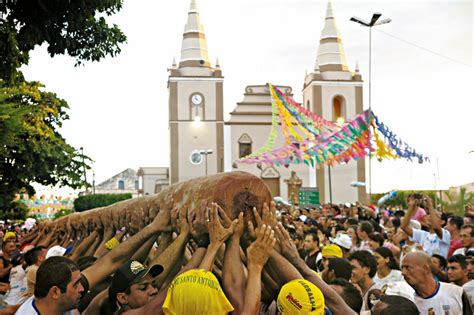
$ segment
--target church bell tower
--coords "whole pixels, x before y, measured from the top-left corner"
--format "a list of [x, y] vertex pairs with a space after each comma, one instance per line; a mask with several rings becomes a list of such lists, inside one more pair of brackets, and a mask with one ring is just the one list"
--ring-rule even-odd
[[183, 35], [181, 50], [181, 55], [178, 65], [174, 60], [171, 68], [168, 81], [169, 99], [170, 156], [170, 184], [174, 183], [191, 179], [191, 178], [223, 172], [224, 165], [223, 104], [223, 78], [218, 60], [213, 68], [208, 57], [207, 44], [203, 26], [201, 25], [199, 11], [195, 0], [191, 0], [188, 16]]
[[[341, 36], [334, 15], [331, 1], [329, 0], [323, 29], [321, 35], [313, 72], [305, 77], [303, 92], [303, 105], [325, 119], [342, 124], [349, 119], [363, 112], [363, 82], [357, 64], [353, 74], [349, 69]], [[356, 188], [349, 186], [352, 181], [365, 182], [365, 159], [360, 159], [343, 165], [323, 166], [316, 171], [316, 182], [319, 189], [321, 202], [341, 203], [355, 201], [365, 202], [367, 197], [364, 186]]]

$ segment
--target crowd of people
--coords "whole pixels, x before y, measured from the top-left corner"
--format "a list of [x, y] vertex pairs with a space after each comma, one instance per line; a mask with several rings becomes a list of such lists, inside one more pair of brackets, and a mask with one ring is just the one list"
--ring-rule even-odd
[[148, 220], [132, 220], [119, 229], [114, 222], [87, 222], [83, 231], [73, 231], [66, 219], [61, 227], [45, 220], [28, 230], [19, 225], [1, 227], [0, 286], [0, 314], [316, 314], [408, 314], [439, 315], [474, 314], [474, 207], [467, 205], [463, 217], [437, 211], [428, 196], [414, 193], [407, 198], [408, 210], [395, 211], [359, 203], [342, 205], [326, 204], [316, 208], [307, 208], [271, 203], [262, 207], [243, 211], [232, 221], [229, 211], [214, 203], [201, 202], [195, 205], [177, 207], [169, 197], [166, 205]]

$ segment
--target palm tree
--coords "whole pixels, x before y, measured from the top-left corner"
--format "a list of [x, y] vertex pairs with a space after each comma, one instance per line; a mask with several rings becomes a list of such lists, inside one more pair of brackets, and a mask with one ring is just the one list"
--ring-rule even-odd
[[444, 207], [447, 212], [451, 212], [458, 215], [464, 215], [464, 206], [474, 201], [474, 193], [470, 192], [466, 192], [466, 188], [461, 187], [459, 193], [454, 191], [444, 191], [444, 195], [447, 201], [441, 201], [442, 206]]

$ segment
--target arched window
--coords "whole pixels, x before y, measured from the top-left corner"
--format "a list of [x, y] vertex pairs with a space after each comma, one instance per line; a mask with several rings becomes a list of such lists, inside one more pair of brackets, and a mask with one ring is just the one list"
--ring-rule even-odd
[[310, 102], [308, 99], [306, 109], [309, 110], [311, 110]]
[[239, 148], [239, 158], [241, 158], [251, 154], [252, 152], [252, 139], [248, 136], [249, 135], [245, 133], [239, 138], [238, 142]]
[[332, 111], [333, 117], [333, 121], [342, 122], [346, 121], [346, 112], [345, 99], [341, 96], [336, 96], [333, 98]]
[[124, 190], [125, 188], [125, 182], [123, 180], [119, 180], [118, 183], [118, 189], [120, 190]]

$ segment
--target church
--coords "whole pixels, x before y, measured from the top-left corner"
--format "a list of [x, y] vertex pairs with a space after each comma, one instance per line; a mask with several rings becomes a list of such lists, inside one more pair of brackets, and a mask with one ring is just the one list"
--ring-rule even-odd
[[[365, 182], [365, 163], [363, 159], [329, 167], [311, 168], [304, 164], [278, 167], [269, 165], [236, 163], [238, 159], [254, 152], [264, 145], [271, 129], [272, 113], [270, 93], [266, 84], [245, 86], [242, 97], [230, 113], [230, 120], [224, 120], [223, 70], [218, 61], [213, 65], [209, 60], [205, 33], [196, 1], [191, 0], [187, 21], [183, 35], [179, 62], [174, 61], [169, 70], [168, 86], [169, 100], [170, 162], [168, 174], [170, 184], [191, 179], [197, 177], [227, 171], [246, 171], [262, 179], [267, 185], [274, 196], [280, 196], [286, 199], [290, 198], [288, 189], [290, 178], [297, 179], [303, 188], [315, 190], [319, 193], [319, 203], [329, 202], [340, 203], [359, 201], [365, 202], [367, 197], [365, 187], [351, 187], [351, 182]], [[349, 69], [342, 40], [337, 25], [331, 2], [329, 0], [322, 31], [312, 72], [302, 78], [302, 105], [319, 116], [331, 121], [341, 123], [355, 115], [363, 112], [363, 81], [357, 65], [353, 73]], [[146, 169], [139, 169], [142, 184], [153, 182], [152, 172], [148, 173]], [[295, 92], [290, 86], [275, 85], [291, 99]], [[230, 154], [232, 169], [224, 169], [225, 154]], [[276, 148], [284, 144], [282, 137], [277, 138]], [[161, 184], [155, 186], [155, 193], [167, 186]], [[141, 189], [150, 190], [149, 186]], [[225, 140], [224, 134], [229, 134]]]

